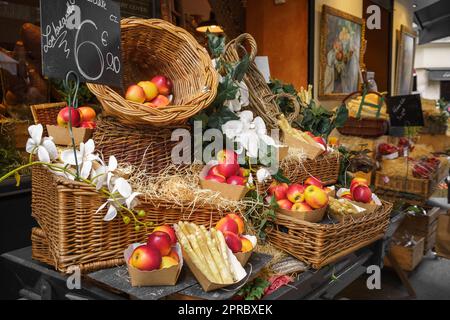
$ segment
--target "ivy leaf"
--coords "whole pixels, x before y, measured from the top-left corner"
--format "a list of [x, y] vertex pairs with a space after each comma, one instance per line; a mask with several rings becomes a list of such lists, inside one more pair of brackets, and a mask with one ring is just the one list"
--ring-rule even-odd
[[289, 179], [284, 176], [283, 173], [281, 169], [279, 169], [275, 175], [272, 175], [272, 177], [276, 180], [280, 182], [289, 184], [291, 183]]
[[228, 75], [223, 78], [223, 82], [219, 83], [218, 89], [218, 93], [214, 101], [214, 105], [217, 107], [222, 107], [225, 102], [225, 101], [234, 99], [239, 89], [240, 88], [236, 85], [231, 77], [231, 75]]
[[207, 114], [203, 112], [201, 113], [196, 115], [191, 118], [192, 121], [201, 121], [202, 123], [202, 128], [205, 128], [207, 126], [209, 118]]
[[213, 58], [217, 58], [218, 57], [223, 53], [225, 46], [225, 37], [220, 37], [212, 33], [207, 30], [207, 33], [206, 33], [208, 41], [208, 46], [213, 57]]
[[337, 110], [336, 112], [335, 125], [336, 128], [340, 128], [344, 126], [348, 118], [349, 113], [347, 107], [346, 108], [345, 104], [342, 104]]
[[238, 120], [239, 118], [238, 116], [226, 107], [222, 106], [219, 110], [218, 112], [214, 113], [209, 117], [208, 122], [208, 127], [217, 129], [222, 130], [222, 126], [227, 122], [233, 120]]
[[232, 78], [237, 81], [240, 82], [242, 81], [250, 65], [250, 61], [249, 56], [250, 55], [246, 54], [245, 55], [240, 62], [238, 62], [234, 69], [232, 73]]

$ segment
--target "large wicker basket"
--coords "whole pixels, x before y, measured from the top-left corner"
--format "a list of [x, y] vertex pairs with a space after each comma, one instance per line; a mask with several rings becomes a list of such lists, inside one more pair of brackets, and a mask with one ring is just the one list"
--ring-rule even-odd
[[[140, 170], [144, 170], [149, 174], [158, 174], [172, 164], [171, 152], [174, 146], [178, 144], [178, 141], [171, 141], [172, 131], [178, 127], [173, 127], [159, 128], [146, 125], [128, 125], [120, 123], [116, 119], [102, 117], [97, 122], [96, 132], [95, 130], [93, 137], [97, 150], [101, 152], [106, 160], [112, 155], [116, 157], [119, 163], [124, 163], [132, 165]], [[189, 127], [184, 128], [189, 130]]]
[[[320, 156], [314, 160], [308, 159], [301, 160], [295, 157], [288, 157], [283, 160], [280, 165], [280, 168], [285, 176], [293, 183], [302, 183], [309, 177], [316, 177], [325, 185], [332, 185], [337, 183], [339, 174], [340, 164], [340, 152], [332, 152]], [[272, 181], [269, 180], [263, 184], [261, 183], [257, 183], [257, 191], [264, 194], [268, 189]]]
[[[43, 167], [34, 167], [32, 175], [32, 213], [42, 230], [40, 234], [36, 235], [39, 231], [34, 232], [33, 240], [39, 241], [33, 244], [35, 251], [34, 257], [43, 262], [52, 265], [58, 270], [64, 272], [71, 266], [77, 266], [84, 273], [123, 264], [123, 251], [131, 243], [145, 241], [147, 233], [143, 228], [136, 232], [132, 224], [126, 225], [119, 217], [109, 222], [103, 221], [104, 211], [95, 214], [97, 209], [105, 200], [91, 186], [56, 176]], [[141, 199], [141, 203], [137, 210], [143, 209], [147, 212], [143, 222], [151, 221], [156, 226], [166, 224], [172, 224], [180, 220], [185, 220], [209, 226], [217, 222], [224, 213], [217, 207], [212, 206], [190, 207], [185, 207], [166, 201], [148, 201]]]
[[337, 129], [340, 133], [344, 135], [355, 136], [366, 138], [376, 138], [385, 135], [388, 129], [388, 121], [383, 119], [360, 119], [349, 117], [344, 126]]
[[44, 129], [43, 133], [44, 137], [48, 135], [46, 125], [56, 125], [57, 121], [58, 112], [67, 105], [65, 102], [59, 102], [57, 103], [49, 103], [36, 105], [32, 105], [31, 108], [32, 113], [35, 124], [42, 124]]
[[250, 34], [244, 33], [228, 43], [225, 49], [225, 59], [230, 62], [236, 62], [240, 60], [240, 55], [249, 48], [250, 67], [244, 77], [244, 81], [247, 86], [249, 91], [250, 101], [249, 109], [256, 115], [261, 117], [269, 129], [274, 129], [278, 128], [278, 118], [282, 113], [278, 104], [277, 99], [280, 97], [289, 98], [293, 101], [294, 110], [291, 114], [287, 115], [287, 120], [291, 123], [298, 118], [300, 111], [300, 106], [295, 96], [285, 94], [281, 96], [273, 94], [260, 71], [258, 69], [254, 60], [257, 53], [257, 45], [255, 40]]
[[185, 30], [165, 21], [157, 19], [139, 19], [129, 18], [121, 21], [123, 86], [125, 88], [134, 83], [149, 79], [156, 75], [163, 75], [169, 77], [173, 82], [174, 86], [173, 90], [174, 98], [172, 105], [162, 108], [151, 108], [139, 103], [128, 101], [124, 98], [124, 94], [104, 85], [88, 84], [89, 88], [97, 97], [107, 114], [119, 118], [122, 122], [132, 124], [148, 124], [159, 127], [163, 126], [183, 124], [191, 117], [206, 107], [214, 100], [218, 85], [218, 76], [212, 65], [211, 60], [205, 48], [201, 47], [193, 37]]
[[319, 269], [383, 237], [389, 223], [390, 215], [392, 208], [392, 204], [383, 201], [383, 204], [377, 211], [373, 213], [354, 220], [348, 220], [338, 223], [312, 223], [285, 216], [278, 216], [272, 229], [268, 231], [268, 241], [281, 250], [285, 251], [316, 269]]

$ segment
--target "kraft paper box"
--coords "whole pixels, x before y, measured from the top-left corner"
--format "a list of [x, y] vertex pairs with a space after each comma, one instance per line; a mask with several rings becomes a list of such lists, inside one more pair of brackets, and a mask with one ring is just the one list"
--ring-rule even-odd
[[183, 257], [181, 249], [178, 243], [174, 246], [172, 248], [176, 250], [180, 261], [178, 265], [167, 268], [149, 271], [142, 271], [128, 264], [128, 262], [135, 248], [142, 244], [136, 243], [131, 245], [125, 250], [124, 255], [125, 260], [127, 265], [129, 274], [131, 279], [131, 284], [133, 287], [156, 286], [171, 286], [175, 285], [182, 269], [183, 263]]
[[312, 211], [306, 212], [301, 212], [290, 210], [281, 209], [277, 209], [277, 212], [283, 215], [291, 217], [296, 219], [305, 221], [313, 223], [317, 223], [323, 220], [324, 217], [327, 209], [327, 206], [323, 207], [325, 208], [317, 209]]
[[[72, 141], [70, 135], [69, 128], [52, 125], [46, 125], [47, 131], [49, 136], [53, 137], [53, 141], [56, 145], [60, 145], [67, 146], [72, 145]], [[79, 146], [81, 142], [86, 142], [92, 135], [94, 129], [84, 128], [72, 128], [75, 142], [76, 146]]]
[[284, 143], [290, 147], [293, 148], [301, 150], [306, 154], [307, 158], [313, 160], [317, 158], [320, 155], [325, 152], [325, 150], [322, 146], [317, 143], [317, 147], [316, 145], [312, 145], [298, 139], [290, 135], [284, 135]]
[[[382, 204], [379, 198], [374, 194], [372, 194], [372, 201], [375, 203], [363, 203], [349, 200], [351, 203], [357, 206], [366, 210], [365, 214], [369, 214], [375, 212]], [[344, 192], [348, 192], [351, 190], [344, 188], [340, 188], [336, 194], [339, 199]]]
[[223, 284], [211, 282], [197, 267], [190, 258], [188, 254], [185, 254], [184, 249], [183, 251], [184, 259], [187, 265], [205, 292], [208, 292], [222, 288], [238, 283], [246, 277], [247, 273], [230, 249], [228, 249], [228, 254], [229, 260], [232, 266], [239, 276], [237, 281], [233, 283]]
[[255, 236], [247, 235], [242, 235], [242, 237], [244, 237], [249, 240], [252, 244], [253, 247], [251, 251], [245, 252], [238, 252], [234, 254], [242, 266], [245, 266], [252, 254], [255, 248], [257, 243], [257, 239]]
[[203, 168], [200, 174], [200, 187], [203, 189], [208, 189], [214, 191], [219, 192], [222, 197], [226, 199], [235, 201], [243, 199], [249, 190], [246, 186], [242, 186], [230, 185], [226, 183], [220, 183], [212, 181], [206, 180], [204, 179], [207, 175], [213, 164], [210, 163]]
[[[348, 215], [336, 214], [336, 213], [329, 211], [329, 212], [332, 217], [340, 222], [350, 219], [352, 219], [352, 220], [360, 218], [367, 214], [367, 210], [357, 205], [353, 202], [349, 201], [356, 209], [359, 212], [354, 214]], [[342, 200], [337, 200], [340, 201]]]

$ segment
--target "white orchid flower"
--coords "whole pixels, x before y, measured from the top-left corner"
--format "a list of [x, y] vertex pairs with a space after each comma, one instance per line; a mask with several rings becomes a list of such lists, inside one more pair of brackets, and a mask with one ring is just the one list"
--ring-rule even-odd
[[263, 183], [271, 178], [272, 175], [271, 174], [268, 169], [264, 168], [262, 168], [258, 170], [256, 174], [258, 182], [261, 183]]
[[99, 207], [96, 212], [97, 213], [103, 209], [108, 206], [107, 212], [103, 219], [105, 221], [111, 221], [117, 216], [118, 210], [119, 205], [126, 205], [128, 209], [132, 210], [137, 203], [136, 198], [140, 193], [136, 192], [132, 192], [132, 189], [129, 183], [123, 178], [119, 177], [120, 178], [115, 179], [113, 183], [108, 186], [108, 188], [113, 197], [109, 198], [106, 202]]
[[222, 127], [222, 132], [230, 139], [235, 142], [239, 143], [240, 147], [237, 151], [239, 154], [246, 150], [246, 155], [252, 158], [257, 158], [259, 149], [264, 146], [277, 146], [276, 141], [267, 135], [267, 130], [263, 119], [259, 117], [253, 118], [253, 113], [247, 110], [238, 114], [240, 119], [238, 120], [232, 120], [226, 123]]
[[26, 151], [31, 154], [37, 154], [39, 161], [49, 163], [53, 160], [56, 160], [58, 157], [58, 152], [52, 137], [48, 137], [42, 138], [43, 128], [42, 124], [33, 125], [29, 126], [28, 131], [31, 137], [27, 140], [26, 147]]
[[235, 112], [239, 112], [244, 107], [248, 106], [250, 102], [249, 101], [249, 91], [247, 85], [242, 81], [238, 83], [239, 88], [234, 99], [225, 101], [224, 105], [230, 109], [230, 111]]
[[108, 165], [104, 164], [102, 160], [102, 165], [96, 170], [94, 170], [93, 177], [93, 181], [96, 185], [96, 189], [99, 190], [103, 187], [105, 186], [109, 186], [113, 177], [113, 173], [117, 168], [117, 160], [114, 156], [110, 156], [108, 163]]
[[[92, 161], [101, 161], [97, 154], [94, 154], [95, 148], [94, 140], [90, 139], [85, 143], [80, 143], [80, 150], [76, 152], [76, 158], [79, 166], [81, 166], [80, 175], [82, 178], [87, 179], [92, 173]], [[75, 166], [76, 164], [75, 158], [74, 151], [70, 149], [61, 152], [61, 160], [67, 165]]]

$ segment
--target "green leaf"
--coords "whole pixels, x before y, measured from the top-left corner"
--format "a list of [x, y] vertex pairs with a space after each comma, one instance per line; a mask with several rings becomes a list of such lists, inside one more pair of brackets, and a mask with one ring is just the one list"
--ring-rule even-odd
[[226, 107], [222, 106], [219, 110], [218, 112], [214, 113], [209, 117], [208, 122], [208, 127], [217, 129], [222, 130], [222, 125], [229, 121], [234, 120], [238, 120], [239, 118], [238, 116]]
[[284, 183], [290, 184], [292, 182], [289, 179], [284, 176], [282, 171], [280, 168], [275, 175], [272, 175], [273, 178], [278, 181]]
[[[276, 199], [275, 195], [272, 195], [270, 202], [270, 207], [274, 209], [278, 209], [279, 207], [279, 206]], [[268, 210], [264, 213], [267, 215], [269, 210]]]
[[225, 47], [225, 37], [220, 37], [215, 34], [208, 31], [207, 31], [206, 35], [207, 35], [208, 42], [208, 46], [210, 50], [212, 56], [215, 58], [219, 57], [223, 52]]
[[202, 128], [205, 128], [207, 126], [209, 118], [207, 114], [203, 112], [200, 113], [196, 115], [191, 118], [192, 121], [201, 121], [202, 123]]
[[336, 112], [335, 125], [336, 128], [340, 128], [344, 126], [348, 118], [349, 113], [347, 107], [346, 108], [345, 104], [342, 104], [337, 110]]
[[214, 106], [219, 107], [223, 106], [223, 105], [227, 100], [231, 100], [235, 98], [239, 88], [234, 82], [230, 75], [229, 74], [224, 77], [222, 82], [218, 84], [218, 93], [214, 101]]
[[250, 55], [246, 54], [245, 55], [240, 62], [238, 62], [234, 69], [234, 70], [232, 73], [232, 78], [237, 81], [240, 82], [242, 81], [250, 65], [250, 61], [249, 56]]

